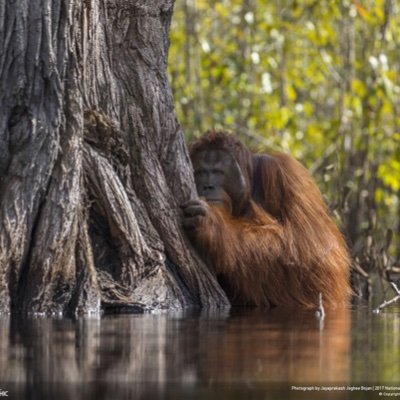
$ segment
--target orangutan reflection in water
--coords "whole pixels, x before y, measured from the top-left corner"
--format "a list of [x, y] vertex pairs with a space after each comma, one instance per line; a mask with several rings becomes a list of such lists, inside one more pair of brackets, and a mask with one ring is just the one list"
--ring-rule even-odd
[[206, 344], [207, 362], [207, 367], [201, 370], [201, 379], [208, 380], [237, 381], [252, 382], [257, 381], [303, 383], [330, 383], [347, 382], [350, 378], [350, 363], [349, 359], [350, 341], [350, 319], [348, 309], [330, 313], [324, 321], [318, 321], [313, 313], [304, 313], [288, 310], [282, 310], [276, 309], [268, 313], [256, 308], [252, 312], [241, 310], [234, 312], [226, 326], [220, 330], [220, 334], [213, 333], [211, 329], [203, 333], [203, 340]]

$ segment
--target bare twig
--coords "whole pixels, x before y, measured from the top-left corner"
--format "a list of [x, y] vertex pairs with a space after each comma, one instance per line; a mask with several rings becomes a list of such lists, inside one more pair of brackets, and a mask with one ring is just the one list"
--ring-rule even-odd
[[355, 271], [363, 277], [365, 278], [369, 278], [369, 275], [359, 264], [354, 262], [352, 265], [353, 270]]
[[322, 295], [322, 293], [320, 293], [319, 296], [319, 305], [315, 313], [316, 317], [320, 320], [323, 320], [325, 317], [325, 312], [323, 304]]
[[389, 273], [400, 274], [400, 266], [392, 266], [388, 268], [387, 269], [387, 270]]
[[394, 282], [390, 282], [397, 295], [393, 298], [391, 300], [385, 301], [378, 307], [373, 310], [374, 313], [378, 313], [385, 307], [396, 302], [396, 301], [400, 300], [400, 290]]
[[400, 290], [394, 282], [390, 282], [395, 291], [399, 296], [400, 294]]
[[326, 51], [323, 48], [320, 52], [320, 55], [322, 60], [329, 71], [333, 79], [339, 84], [342, 82], [342, 78], [340, 74], [333, 66], [330, 60], [330, 58]]
[[337, 151], [337, 147], [336, 144], [332, 144], [327, 147], [327, 148], [324, 153], [320, 158], [316, 160], [310, 168], [310, 174], [314, 176], [324, 165], [329, 158]]

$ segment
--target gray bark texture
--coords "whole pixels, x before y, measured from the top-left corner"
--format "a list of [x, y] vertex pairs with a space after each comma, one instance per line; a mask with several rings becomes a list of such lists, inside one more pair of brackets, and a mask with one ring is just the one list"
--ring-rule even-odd
[[182, 133], [176, 119], [171, 92], [166, 75], [169, 29], [174, 0], [6, 0], [0, 2], [0, 312], [46, 313], [83, 312], [98, 312], [102, 309], [141, 311], [160, 309], [179, 309], [189, 306], [225, 306], [229, 303], [214, 277], [192, 249], [182, 230], [179, 205], [196, 195], [190, 162]]

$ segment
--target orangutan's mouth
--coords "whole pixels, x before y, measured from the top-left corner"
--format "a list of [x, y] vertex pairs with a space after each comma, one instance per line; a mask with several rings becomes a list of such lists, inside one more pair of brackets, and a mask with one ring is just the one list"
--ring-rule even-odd
[[224, 204], [224, 201], [220, 199], [206, 198], [206, 200], [208, 203], [215, 204]]

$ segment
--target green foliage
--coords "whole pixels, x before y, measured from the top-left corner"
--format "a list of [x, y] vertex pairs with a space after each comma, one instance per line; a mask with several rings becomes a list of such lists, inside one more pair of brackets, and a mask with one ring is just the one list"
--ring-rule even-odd
[[189, 140], [212, 127], [230, 129], [242, 136], [253, 148], [261, 150], [271, 146], [291, 153], [309, 167], [329, 200], [338, 210], [352, 246], [371, 229], [370, 210], [376, 211], [378, 222], [374, 229], [377, 240], [384, 239], [387, 227], [394, 231], [391, 255], [399, 258], [400, 128], [400, 60], [398, 56], [400, 41], [400, 3], [388, 0], [274, 0], [270, 1], [252, 0], [177, 0], [171, 32], [171, 46], [169, 58], [169, 72], [180, 122]]

